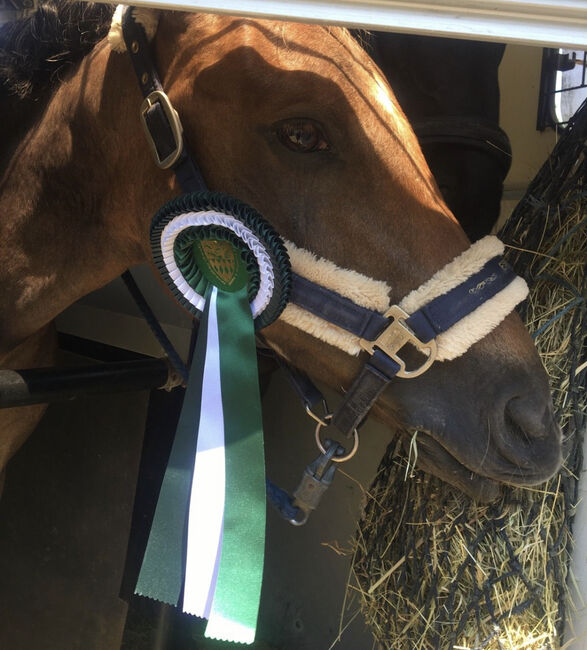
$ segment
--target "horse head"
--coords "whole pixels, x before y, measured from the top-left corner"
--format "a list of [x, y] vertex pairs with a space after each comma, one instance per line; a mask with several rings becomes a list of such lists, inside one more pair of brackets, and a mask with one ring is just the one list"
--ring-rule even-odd
[[[469, 247], [469, 241], [442, 199], [413, 132], [384, 77], [355, 40], [344, 29], [220, 16], [164, 12], [152, 21], [152, 51], [164, 89], [181, 117], [186, 137], [209, 187], [233, 195], [255, 207], [288, 241], [340, 266], [389, 285], [389, 301], [395, 304]], [[496, 329], [454, 360], [436, 363], [418, 379], [394, 379], [377, 402], [374, 413], [394, 430], [400, 426], [420, 430], [418, 462], [426, 469], [480, 498], [495, 496], [498, 482], [537, 483], [549, 477], [560, 465], [560, 433], [553, 419], [547, 380], [530, 337], [518, 317], [510, 313]], [[69, 262], [78, 264], [75, 272], [62, 263], [59, 270], [76, 278], [67, 291], [53, 292], [36, 293], [35, 322], [52, 317], [69, 302], [128, 267], [149, 258], [149, 220], [162, 203], [180, 192], [171, 174], [156, 169], [139, 123], [138, 108], [142, 100], [128, 58], [103, 41], [57, 89], [43, 117], [51, 143], [51, 169], [70, 172], [62, 182], [81, 196], [76, 207], [85, 210], [81, 225], [72, 218], [65, 219], [68, 227], [87, 230]], [[263, 330], [264, 338], [281, 356], [337, 390], [346, 390], [359, 370], [361, 360], [280, 319]], [[28, 137], [34, 142], [41, 126]]]
[[[210, 187], [226, 191], [252, 204], [288, 239], [322, 257], [390, 285], [390, 302], [394, 304], [468, 247], [468, 242], [442, 200], [413, 133], [385, 80], [345, 30], [235, 19], [169, 15], [162, 18], [154, 44], [166, 88], [180, 114]], [[560, 465], [560, 434], [553, 420], [547, 381], [530, 338], [516, 315], [510, 315], [491, 333], [455, 360], [435, 364], [428, 372], [413, 380], [396, 379], [377, 405], [377, 415], [393, 427], [401, 425], [420, 430], [419, 460], [428, 470], [478, 496], [495, 494], [495, 482], [532, 483], [543, 481]], [[265, 339], [289, 360], [333, 387], [348, 389], [360, 362], [280, 320], [265, 331]]]

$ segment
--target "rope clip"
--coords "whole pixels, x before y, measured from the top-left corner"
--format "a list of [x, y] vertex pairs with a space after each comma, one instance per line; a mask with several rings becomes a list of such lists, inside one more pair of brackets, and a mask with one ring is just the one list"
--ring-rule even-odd
[[300, 482], [293, 494], [294, 498], [293, 505], [298, 508], [301, 519], [297, 516], [288, 520], [292, 525], [299, 526], [304, 525], [307, 521], [311, 512], [316, 509], [324, 493], [333, 481], [336, 469], [335, 460], [345, 454], [345, 449], [338, 443], [327, 438], [324, 443], [324, 451], [313, 461], [306, 466]]

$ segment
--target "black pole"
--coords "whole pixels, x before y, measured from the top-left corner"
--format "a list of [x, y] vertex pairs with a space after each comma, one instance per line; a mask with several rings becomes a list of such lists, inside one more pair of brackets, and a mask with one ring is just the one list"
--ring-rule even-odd
[[52, 402], [72, 399], [82, 394], [112, 393], [117, 392], [143, 390], [162, 387], [166, 385], [171, 374], [168, 362], [164, 359], [145, 359], [132, 361], [116, 362], [69, 368], [43, 368], [20, 370], [0, 369], [0, 408], [7, 408]]

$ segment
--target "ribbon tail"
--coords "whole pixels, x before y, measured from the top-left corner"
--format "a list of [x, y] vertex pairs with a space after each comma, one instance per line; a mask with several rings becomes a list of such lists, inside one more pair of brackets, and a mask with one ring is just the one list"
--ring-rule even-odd
[[203, 378], [198, 436], [189, 509], [183, 608], [183, 612], [204, 618], [209, 618], [219, 565], [225, 498], [225, 458], [224, 421], [221, 388], [218, 325], [216, 302], [218, 290], [214, 286], [209, 298], [209, 311], [207, 315], [207, 342]]
[[139, 595], [148, 597], [178, 607], [183, 591], [186, 535], [188, 510], [197, 440], [197, 427], [200, 417], [200, 409], [203, 378], [203, 369], [206, 357], [207, 327], [207, 318], [203, 317], [199, 332], [177, 430], [163, 480], [147, 545], [135, 591]]
[[254, 641], [260, 600], [264, 555], [266, 506], [264, 456], [262, 422], [253, 319], [245, 289], [234, 293], [219, 292], [217, 299], [220, 349], [220, 366], [226, 447], [226, 489], [222, 546], [215, 593], [206, 632], [207, 637], [249, 644]]

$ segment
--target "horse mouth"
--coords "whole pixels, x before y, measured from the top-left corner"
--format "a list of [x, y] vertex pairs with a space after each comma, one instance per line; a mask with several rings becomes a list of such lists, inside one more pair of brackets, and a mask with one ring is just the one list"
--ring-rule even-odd
[[[413, 429], [408, 435], [404, 435], [403, 442], [405, 453], [409, 456], [414, 433], [416, 435], [417, 455], [415, 461], [416, 469], [421, 469], [439, 478], [454, 487], [458, 488], [474, 500], [481, 503], [491, 502], [499, 498], [502, 494], [504, 485], [519, 487], [534, 485], [541, 483], [548, 479], [552, 472], [533, 471], [528, 468], [517, 467], [504, 457], [503, 462], [492, 462], [490, 467], [481, 462], [477, 468], [467, 465], [448, 450], [435, 438], [432, 432], [421, 429]], [[414, 451], [410, 457], [414, 462]]]

